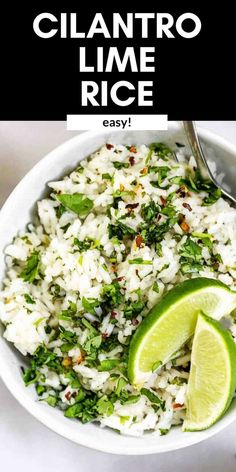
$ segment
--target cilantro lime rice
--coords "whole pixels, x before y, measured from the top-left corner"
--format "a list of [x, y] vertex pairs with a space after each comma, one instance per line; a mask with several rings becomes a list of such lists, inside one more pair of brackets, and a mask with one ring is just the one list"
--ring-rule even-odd
[[[66, 417], [76, 419], [84, 423], [93, 421], [130, 435], [141, 435], [147, 431], [166, 434], [172, 425], [181, 424], [185, 417], [185, 398], [190, 365], [191, 342], [187, 345], [164, 366], [154, 365], [152, 375], [139, 391], [130, 385], [127, 376], [127, 364], [129, 344], [133, 334], [143, 319], [166, 291], [185, 279], [200, 276], [218, 279], [234, 289], [236, 285], [236, 211], [222, 198], [218, 189], [202, 181], [196, 169], [193, 157], [187, 162], [179, 149], [177, 164], [170, 149], [165, 144], [155, 143], [149, 146], [143, 145], [139, 147], [107, 144], [89, 158], [80, 162], [77, 169], [60, 181], [49, 183], [50, 195], [37, 203], [37, 218], [22, 231], [6, 249], [7, 271], [0, 297], [0, 318], [5, 326], [4, 336], [28, 359], [28, 368], [24, 369], [23, 380], [28, 388], [35, 388], [39, 400], [62, 410]], [[236, 326], [232, 316], [228, 316], [228, 327], [236, 338]]]

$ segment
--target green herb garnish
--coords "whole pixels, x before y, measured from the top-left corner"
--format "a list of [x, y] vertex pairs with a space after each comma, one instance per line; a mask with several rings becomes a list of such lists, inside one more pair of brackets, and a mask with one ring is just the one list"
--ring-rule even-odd
[[152, 265], [153, 262], [150, 260], [144, 260], [143, 258], [139, 257], [137, 258], [128, 260], [128, 262], [131, 266], [133, 264], [146, 265]]
[[147, 397], [149, 401], [153, 404], [160, 405], [161, 408], [163, 408], [164, 403], [155, 393], [150, 390], [146, 388], [141, 388], [141, 394]]
[[118, 359], [108, 359], [101, 361], [98, 367], [98, 371], [109, 371], [116, 367], [118, 364], [119, 366], [120, 360]]
[[75, 316], [77, 313], [77, 307], [76, 303], [75, 303], [71, 301], [68, 302], [69, 306], [68, 309], [64, 310], [58, 315], [58, 319], [67, 321], [71, 321]]
[[96, 315], [96, 310], [94, 309], [100, 306], [100, 302], [98, 300], [94, 299], [87, 299], [84, 297], [82, 297], [82, 305], [84, 309], [86, 312], [91, 314]]
[[31, 297], [29, 294], [24, 294], [24, 296], [26, 303], [31, 304], [35, 304], [36, 303]]
[[122, 239], [126, 236], [129, 236], [132, 240], [136, 233], [134, 229], [126, 225], [121, 222], [116, 223], [118, 224], [109, 224], [108, 226], [109, 238], [117, 237], [119, 241], [120, 240], [124, 240]]
[[39, 266], [40, 262], [39, 253], [35, 250], [29, 257], [26, 262], [26, 265], [24, 269], [20, 274], [20, 277], [26, 282], [30, 282], [30, 283], [34, 282], [34, 281], [38, 275], [39, 271]]
[[113, 163], [114, 167], [117, 169], [127, 168], [129, 167], [129, 163], [125, 163], [117, 161], [116, 161], [114, 162]]
[[91, 211], [93, 207], [93, 201], [88, 198], [83, 195], [85, 194], [80, 193], [76, 193], [74, 194], [63, 194], [57, 195], [57, 199], [63, 204], [63, 206], [75, 213], [79, 216], [81, 217], [85, 217]]

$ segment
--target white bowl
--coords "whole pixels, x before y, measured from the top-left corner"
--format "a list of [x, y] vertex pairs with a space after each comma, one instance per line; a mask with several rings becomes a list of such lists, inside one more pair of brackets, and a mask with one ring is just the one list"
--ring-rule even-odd
[[[33, 387], [25, 387], [22, 379], [20, 366], [24, 365], [24, 359], [15, 349], [0, 336], [0, 374], [3, 381], [9, 390], [14, 396], [30, 413], [44, 424], [59, 434], [79, 444], [102, 451], [119, 454], [149, 454], [173, 450], [197, 443], [213, 435], [231, 423], [236, 417], [236, 399], [227, 413], [215, 426], [206, 431], [193, 433], [183, 433], [179, 427], [174, 427], [166, 436], [158, 437], [147, 434], [140, 438], [130, 437], [120, 435], [110, 429], [103, 429], [94, 424], [82, 425], [79, 421], [66, 419], [61, 412], [37, 401]], [[3, 277], [5, 269], [3, 249], [9, 243], [18, 230], [22, 229], [31, 218], [35, 202], [42, 197], [45, 191], [47, 182], [56, 179], [75, 167], [80, 160], [99, 148], [103, 143], [110, 142], [133, 144], [150, 143], [156, 141], [164, 141], [171, 145], [182, 140], [177, 123], [169, 123], [169, 132], [145, 131], [88, 132], [75, 137], [57, 148], [40, 161], [20, 182], [10, 196], [0, 212], [0, 281]], [[207, 145], [214, 150], [219, 167], [224, 159], [223, 165], [230, 165], [235, 166], [236, 147], [207, 131], [201, 130], [200, 135]]]

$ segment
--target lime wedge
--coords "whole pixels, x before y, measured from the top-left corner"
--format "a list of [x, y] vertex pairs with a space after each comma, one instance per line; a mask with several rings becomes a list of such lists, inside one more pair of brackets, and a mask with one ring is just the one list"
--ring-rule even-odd
[[173, 355], [194, 333], [198, 315], [200, 311], [205, 312], [213, 318], [218, 319], [225, 315], [230, 313], [236, 306], [236, 293], [231, 291], [226, 285], [214, 279], [204, 278], [197, 278], [185, 281], [168, 292], [161, 300], [150, 312], [140, 325], [132, 338], [129, 351], [128, 372], [130, 381], [137, 386], [142, 385], [148, 378], [152, 372], [158, 365], [166, 363]]
[[184, 431], [196, 431], [206, 429], [216, 422], [225, 412], [231, 403], [236, 387], [236, 346], [229, 332], [222, 328], [220, 323], [205, 315], [200, 314], [198, 318], [192, 349], [190, 375], [187, 390], [187, 406], [186, 417], [183, 427]]

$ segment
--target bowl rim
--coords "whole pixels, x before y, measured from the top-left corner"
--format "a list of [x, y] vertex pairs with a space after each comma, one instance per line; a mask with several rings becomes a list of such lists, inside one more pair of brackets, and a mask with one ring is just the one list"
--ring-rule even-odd
[[[48, 412], [42, 408], [39, 409], [34, 401], [28, 394], [26, 388], [24, 393], [22, 393], [14, 376], [0, 357], [0, 377], [7, 388], [19, 403], [33, 416], [44, 425], [61, 436], [79, 445], [94, 449], [103, 452], [124, 455], [135, 455], [154, 454], [183, 448], [200, 442], [211, 437], [232, 423], [236, 418], [236, 409], [211, 428], [201, 432], [201, 436], [196, 433], [191, 433], [191, 436], [185, 437], [185, 440], [177, 440], [175, 444], [171, 446], [157, 441], [156, 446], [150, 446], [143, 451], [139, 446], [137, 437], [137, 445], [129, 450], [124, 450], [121, 445], [116, 447], [113, 440], [111, 443], [100, 441], [94, 437], [89, 439], [88, 436], [81, 434], [75, 434], [69, 423], [66, 429], [59, 418], [52, 418]], [[11, 208], [17, 195], [21, 188], [29, 181], [33, 173], [38, 173], [42, 171], [46, 162], [49, 162], [57, 157], [59, 153], [69, 152], [77, 145], [81, 145], [87, 142], [91, 138], [95, 139], [103, 134], [104, 136], [111, 134], [108, 129], [103, 131], [88, 131], [75, 136], [66, 141], [47, 154], [35, 165], [30, 170], [20, 181], [8, 197], [0, 211], [0, 226], [2, 221]], [[198, 128], [200, 137], [210, 142], [214, 146], [218, 145], [236, 155], [236, 145], [230, 142], [224, 138], [206, 129]], [[167, 133], [178, 129], [179, 128], [176, 122], [169, 122], [169, 127]]]

